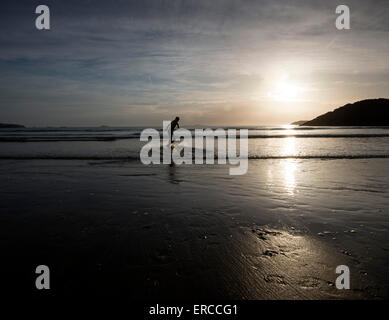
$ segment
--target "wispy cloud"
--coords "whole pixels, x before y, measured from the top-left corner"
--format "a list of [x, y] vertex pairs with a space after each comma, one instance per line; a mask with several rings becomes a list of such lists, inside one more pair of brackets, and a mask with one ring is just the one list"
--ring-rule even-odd
[[[189, 123], [229, 123], [237, 121], [243, 124], [268, 123], [276, 121], [274, 114], [283, 122], [313, 116], [335, 105], [349, 100], [373, 96], [384, 96], [389, 89], [388, 78], [389, 72], [388, 41], [389, 23], [385, 18], [389, 12], [388, 1], [367, 2], [360, 0], [347, 1], [352, 11], [352, 30], [339, 32], [334, 26], [336, 1], [189, 1], [55, 1], [45, 1], [51, 10], [52, 30], [38, 32], [34, 27], [35, 1], [4, 1], [0, 15], [0, 71], [0, 119], [34, 125], [89, 125], [105, 123], [122, 125], [155, 124], [178, 113]], [[304, 101], [298, 104], [277, 106], [276, 102], [266, 98], [267, 91], [285, 73], [288, 79], [306, 88]], [[285, 106], [295, 111], [280, 112]]]

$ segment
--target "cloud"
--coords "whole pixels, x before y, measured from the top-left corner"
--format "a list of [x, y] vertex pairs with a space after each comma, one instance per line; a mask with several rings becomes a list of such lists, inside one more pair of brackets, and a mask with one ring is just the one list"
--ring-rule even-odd
[[[336, 1], [220, 1], [114, 1], [51, 1], [45, 1], [51, 10], [52, 30], [41, 32], [34, 29], [35, 5], [33, 1], [3, 1], [0, 16], [0, 44], [2, 48], [0, 52], [0, 118], [30, 124], [95, 124], [102, 119], [109, 119], [110, 123], [137, 125], [181, 112], [197, 121], [228, 122], [233, 119], [244, 122], [249, 118], [254, 122], [274, 121], [267, 100], [253, 102], [251, 96], [266, 96], [266, 91], [277, 79], [277, 74], [288, 73], [290, 78], [312, 87], [317, 97], [309, 96], [315, 116], [315, 106], [323, 103], [322, 99], [328, 100], [327, 105], [357, 96], [358, 88], [377, 79], [382, 79], [379, 86], [363, 91], [367, 95], [382, 95], [389, 90], [385, 76], [389, 74], [388, 41], [389, 24], [385, 19], [389, 10], [387, 1], [366, 2], [361, 0], [347, 1], [352, 13], [352, 30], [342, 33], [334, 28]], [[355, 70], [367, 76], [356, 78], [352, 76]], [[302, 105], [296, 108], [296, 119], [300, 118], [299, 110], [305, 110]], [[328, 73], [328, 82], [318, 75]], [[337, 94], [344, 88], [348, 90], [346, 95]], [[224, 108], [230, 108], [235, 112], [226, 113]], [[332, 85], [337, 79], [339, 84], [337, 89]], [[350, 76], [355, 87], [350, 88], [350, 82]], [[335, 89], [336, 99], [331, 97]]]

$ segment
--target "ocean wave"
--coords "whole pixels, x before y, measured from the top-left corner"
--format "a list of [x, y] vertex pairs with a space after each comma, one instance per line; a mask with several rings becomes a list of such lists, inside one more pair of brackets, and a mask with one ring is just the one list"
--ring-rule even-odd
[[[138, 133], [148, 127], [115, 127], [103, 126], [101, 127], [36, 127], [14, 128], [0, 128], [0, 133], [37, 133], [41, 132], [45, 133], [56, 132], [62, 132], [66, 133], [71, 132], [96, 132], [100, 133], [109, 132], [136, 132]], [[219, 128], [226, 129], [247, 129], [250, 131], [280, 131], [291, 130], [295, 131], [334, 130], [351, 130], [360, 129], [365, 130], [378, 129], [389, 130], [389, 126], [294, 126], [290, 127], [280, 126], [245, 126], [241, 127], [223, 126], [218, 127], [214, 126], [195, 127], [187, 126], [186, 128], [192, 131], [196, 129], [206, 129], [208, 128], [214, 130]], [[159, 131], [163, 130], [160, 128], [154, 128]]]
[[298, 134], [289, 134], [267, 135], [251, 135], [247, 137], [250, 139], [275, 138], [287, 138], [291, 137], [300, 138], [370, 138], [389, 137], [389, 134], [362, 134], [358, 133], [356, 134]]
[[[139, 141], [140, 135], [138, 134], [134, 134], [130, 135], [104, 136], [69, 135], [57, 136], [0, 136], [0, 142], [41, 142], [80, 141], [106, 141], [125, 140], [138, 139]], [[369, 133], [363, 134], [358, 133], [354, 134], [284, 134], [252, 135], [247, 136], [250, 139], [258, 139], [281, 138], [351, 138], [385, 138], [389, 137], [389, 133], [387, 134], [376, 133], [367, 134]], [[237, 134], [237, 139], [241, 138]]]
[[[11, 155], [13, 156], [0, 155], [0, 160], [117, 160], [136, 161], [140, 161], [139, 156], [97, 156], [99, 155], [93, 156], [55, 155]], [[248, 159], [251, 160], [287, 159], [321, 159], [325, 160], [338, 159], [376, 159], [389, 158], [389, 154], [371, 154], [351, 155], [344, 154], [340, 155], [302, 155], [270, 156], [249, 155]], [[216, 160], [219, 158], [215, 155], [214, 159]], [[203, 160], [207, 159], [204, 155]]]
[[71, 142], [80, 141], [111, 141], [123, 139], [139, 139], [139, 137], [127, 136], [129, 137], [101, 136], [44, 136], [40, 137], [38, 136], [0, 136], [0, 142], [56, 142], [67, 141]]

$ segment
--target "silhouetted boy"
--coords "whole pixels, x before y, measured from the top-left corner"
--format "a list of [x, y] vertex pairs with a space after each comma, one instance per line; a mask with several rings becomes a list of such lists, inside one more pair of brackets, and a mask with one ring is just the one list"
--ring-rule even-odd
[[170, 127], [171, 127], [170, 130], [171, 140], [170, 140], [172, 144], [173, 140], [172, 138], [173, 136], [173, 132], [177, 126], [178, 129], [179, 127], [178, 121], [181, 119], [178, 117], [177, 117], [171, 122]]

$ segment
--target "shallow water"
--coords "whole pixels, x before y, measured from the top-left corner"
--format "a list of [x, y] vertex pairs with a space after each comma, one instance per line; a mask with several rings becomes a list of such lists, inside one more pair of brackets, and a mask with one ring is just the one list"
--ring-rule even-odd
[[[286, 158], [382, 158], [389, 157], [389, 127], [304, 127], [288, 126], [286, 127], [252, 127], [248, 128], [249, 135], [248, 144], [249, 159]], [[0, 130], [0, 158], [27, 158], [98, 159], [138, 159], [140, 150], [145, 143], [138, 140], [141, 128], [103, 128], [42, 128], [8, 129]], [[217, 154], [217, 144], [215, 140], [215, 152]], [[193, 141], [190, 147], [194, 147]]]

